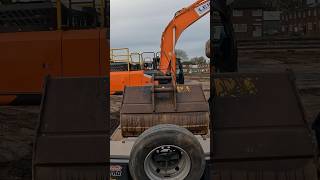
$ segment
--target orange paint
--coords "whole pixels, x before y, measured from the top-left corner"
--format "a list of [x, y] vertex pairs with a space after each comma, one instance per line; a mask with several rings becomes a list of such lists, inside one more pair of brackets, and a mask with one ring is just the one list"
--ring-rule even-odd
[[0, 96], [0, 106], [7, 105], [14, 101], [16, 97], [17, 96], [11, 95], [5, 95], [7, 96], [4, 95], [2, 96]]
[[124, 91], [124, 87], [127, 86], [136, 86], [153, 85], [151, 76], [149, 76], [145, 75], [143, 70], [139, 70], [141, 71], [124, 71], [114, 72], [110, 72], [110, 93], [113, 94]]
[[51, 31], [35, 32], [26, 32], [4, 33], [0, 33], [0, 104], [6, 104], [11, 98], [1, 98], [7, 94], [40, 94], [42, 91], [43, 78], [47, 75], [62, 77], [98, 76], [109, 76], [108, 68], [109, 64], [108, 51], [106, 51], [109, 42], [106, 38], [106, 29], [92, 29], [90, 30]]

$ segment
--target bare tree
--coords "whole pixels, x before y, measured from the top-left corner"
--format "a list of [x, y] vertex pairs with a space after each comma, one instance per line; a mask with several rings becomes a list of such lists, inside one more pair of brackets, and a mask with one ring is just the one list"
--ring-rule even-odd
[[205, 57], [201, 56], [202, 57], [194, 57], [189, 60], [192, 62], [192, 64], [201, 65], [208, 63], [207, 62]]
[[184, 50], [178, 49], [175, 50], [176, 57], [181, 59], [183, 61], [188, 61], [189, 59], [187, 54]]

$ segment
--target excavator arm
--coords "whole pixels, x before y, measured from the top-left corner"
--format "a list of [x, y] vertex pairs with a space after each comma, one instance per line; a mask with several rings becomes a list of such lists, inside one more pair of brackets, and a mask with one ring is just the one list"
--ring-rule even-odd
[[166, 75], [172, 75], [174, 80], [176, 79], [176, 63], [175, 46], [179, 38], [183, 31], [195, 22], [210, 12], [210, 0], [197, 0], [196, 2], [189, 6], [180, 10], [180, 11], [176, 12], [175, 16], [167, 26], [162, 35], [161, 44], [161, 50], [159, 70]]

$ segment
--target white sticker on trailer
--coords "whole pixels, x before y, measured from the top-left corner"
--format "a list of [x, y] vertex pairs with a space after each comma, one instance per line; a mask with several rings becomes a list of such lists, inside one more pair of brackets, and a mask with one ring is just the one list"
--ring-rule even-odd
[[195, 10], [199, 16], [201, 16], [210, 11], [210, 1], [207, 2], [195, 8]]

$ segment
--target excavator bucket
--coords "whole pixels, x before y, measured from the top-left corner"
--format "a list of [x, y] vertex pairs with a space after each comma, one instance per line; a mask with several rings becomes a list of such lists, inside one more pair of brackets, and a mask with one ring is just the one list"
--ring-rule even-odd
[[209, 125], [209, 107], [202, 89], [200, 85], [177, 85], [175, 89], [169, 85], [163, 85], [160, 87], [149, 86], [139, 87], [126, 87], [120, 112], [120, 123], [123, 137], [133, 137], [138, 136], [147, 129], [158, 124], [174, 124], [186, 128], [196, 135], [204, 135], [208, 133]]
[[95, 78], [47, 78], [45, 85], [41, 108], [40, 120], [35, 139], [33, 159], [33, 180], [58, 180], [77, 179], [104, 180], [109, 178], [108, 163], [109, 150], [108, 146], [109, 136], [109, 110], [108, 88], [109, 84], [108, 79], [102, 78]]
[[293, 74], [290, 70], [285, 73], [259, 73], [255, 74], [235, 73], [218, 74], [214, 75], [211, 88], [215, 91], [215, 95], [212, 99], [213, 125], [212, 141], [211, 146], [212, 159], [215, 171], [211, 172], [213, 180], [229, 180], [233, 178], [247, 180], [258, 180], [262, 179], [273, 180], [287, 179], [285, 180], [317, 180], [317, 162], [315, 154], [316, 147], [313, 141], [312, 134], [305, 119], [305, 116], [296, 87]]

